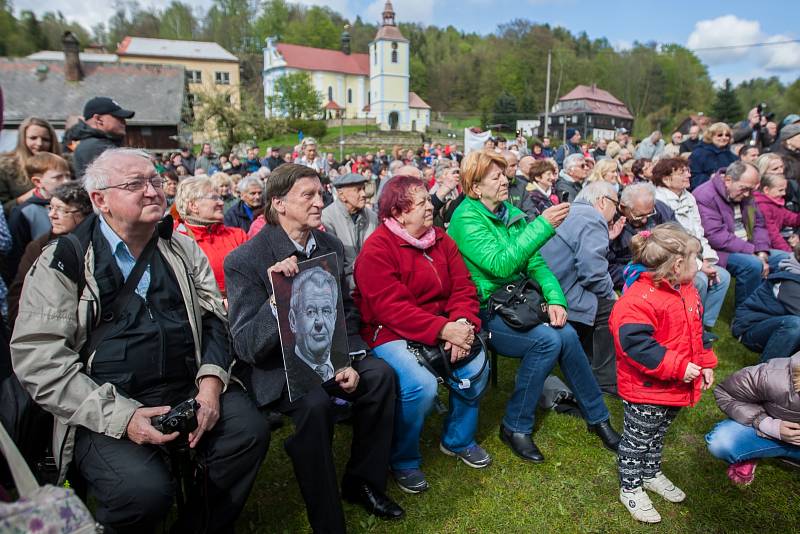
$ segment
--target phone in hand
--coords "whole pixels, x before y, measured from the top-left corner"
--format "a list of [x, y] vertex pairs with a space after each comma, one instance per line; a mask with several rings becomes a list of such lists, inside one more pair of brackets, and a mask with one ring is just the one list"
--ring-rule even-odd
[[562, 191], [559, 197], [560, 202], [564, 203], [568, 203], [569, 201], [569, 192], [567, 191]]

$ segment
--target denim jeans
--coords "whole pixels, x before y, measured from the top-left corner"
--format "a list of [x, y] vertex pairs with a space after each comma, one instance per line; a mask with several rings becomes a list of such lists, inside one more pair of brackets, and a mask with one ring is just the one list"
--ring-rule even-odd
[[609, 413], [603, 399], [602, 394], [574, 328], [568, 324], [561, 328], [554, 328], [547, 324], [540, 325], [526, 332], [519, 331], [509, 328], [498, 314], [490, 319], [485, 312], [480, 312], [484, 328], [491, 332], [490, 343], [495, 351], [504, 356], [522, 359], [516, 378], [515, 388], [507, 405], [502, 424], [510, 431], [528, 434], [532, 433], [536, 406], [542, 392], [544, 382], [556, 364], [559, 364], [567, 384], [573, 392], [584, 417], [589, 424], [596, 424], [609, 419]]
[[800, 447], [766, 437], [760, 437], [752, 426], [746, 426], [730, 419], [726, 419], [717, 424], [705, 437], [709, 451], [714, 456], [730, 464], [752, 459], [771, 457], [785, 457], [796, 460], [800, 460]]
[[[420, 468], [421, 462], [419, 442], [424, 420], [433, 407], [438, 387], [437, 379], [418, 362], [415, 356], [408, 351], [406, 340], [397, 340], [374, 347], [374, 354], [393, 368], [397, 374], [399, 395], [397, 400], [390, 466], [395, 470]], [[474, 437], [478, 422], [479, 401], [488, 383], [490, 366], [486, 365], [479, 378], [473, 381], [469, 387], [456, 393], [450, 392], [448, 413], [445, 419], [442, 440], [444, 447], [454, 452], [459, 452], [475, 444]], [[479, 372], [486, 359], [486, 355], [482, 353], [466, 365], [454, 371], [454, 375], [460, 378], [472, 377]]]
[[705, 327], [712, 328], [715, 324], [719, 316], [731, 279], [730, 273], [722, 267], [716, 266], [717, 274], [716, 284], [709, 286], [707, 275], [699, 271], [695, 277], [694, 283], [700, 295], [704, 310], [703, 319], [703, 323]]
[[789, 357], [800, 349], [800, 317], [791, 315], [773, 317], [756, 323], [743, 333], [740, 341], [750, 350], [761, 353], [761, 363], [774, 358], [782, 358]]
[[762, 281], [763, 263], [759, 257], [751, 254], [734, 253], [729, 255], [727, 266], [729, 273], [736, 278], [735, 293], [735, 306], [738, 308], [758, 287]]

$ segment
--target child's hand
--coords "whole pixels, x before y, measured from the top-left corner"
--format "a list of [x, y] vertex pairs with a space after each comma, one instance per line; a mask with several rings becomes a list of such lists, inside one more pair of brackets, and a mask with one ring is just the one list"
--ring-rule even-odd
[[709, 368], [705, 368], [701, 371], [703, 379], [703, 383], [701, 387], [702, 390], [706, 390], [710, 389], [714, 381], [714, 373], [713, 369]]
[[683, 380], [686, 383], [690, 383], [694, 380], [699, 376], [701, 372], [701, 368], [696, 364], [690, 361], [687, 366]]

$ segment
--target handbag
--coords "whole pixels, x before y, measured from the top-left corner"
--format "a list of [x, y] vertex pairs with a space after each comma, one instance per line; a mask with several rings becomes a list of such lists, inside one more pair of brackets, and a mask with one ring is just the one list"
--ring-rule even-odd
[[466, 365], [476, 358], [481, 353], [487, 354], [486, 345], [482, 333], [476, 333], [470, 352], [463, 358], [454, 363], [450, 362], [450, 354], [444, 348], [444, 342], [436, 345], [428, 345], [411, 341], [407, 342], [408, 350], [416, 357], [419, 364], [427, 369], [437, 380], [441, 384], [456, 392], [470, 387], [473, 381], [477, 380], [486, 368], [488, 357], [484, 357], [484, 362], [479, 371], [470, 377], [459, 377], [455, 375], [454, 371]]
[[39, 486], [33, 474], [3, 426], [0, 423], [0, 449], [7, 461], [20, 497], [15, 503], [0, 503], [0, 533], [22, 534], [32, 532], [44, 532], [56, 534], [92, 534], [98, 532], [98, 527], [87, 508], [71, 489], [51, 485]]
[[504, 285], [493, 292], [488, 301], [488, 308], [490, 315], [498, 314], [508, 326], [516, 330], [527, 331], [541, 324], [549, 323], [548, 305], [542, 295], [541, 288], [537, 282], [527, 277], [517, 282]]

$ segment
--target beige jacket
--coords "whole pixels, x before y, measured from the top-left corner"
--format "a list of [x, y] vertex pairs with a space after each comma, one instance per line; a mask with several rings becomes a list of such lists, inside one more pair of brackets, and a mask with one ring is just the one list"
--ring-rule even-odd
[[[79, 352], [87, 340], [88, 317], [101, 317], [98, 287], [93, 275], [94, 255], [91, 243], [87, 248], [85, 258], [86, 287], [78, 301], [77, 284], [57, 268], [51, 267], [56, 247], [52, 244], [46, 247], [25, 278], [19, 305], [19, 311], [10, 346], [14, 369], [21, 383], [35, 401], [55, 417], [54, 450], [63, 480], [72, 455], [74, 428], [78, 426], [119, 439], [123, 437], [130, 419], [140, 403], [117, 392], [115, 386], [108, 383], [98, 384], [85, 371]], [[210, 375], [220, 378], [227, 388], [231, 370], [201, 362], [202, 313], [212, 312], [227, 324], [226, 314], [214, 275], [204, 254], [192, 239], [175, 232], [170, 239], [159, 239], [158, 248], [177, 278], [186, 308], [193, 337], [198, 368], [197, 378]], [[93, 353], [87, 361], [87, 370], [91, 369]]]

